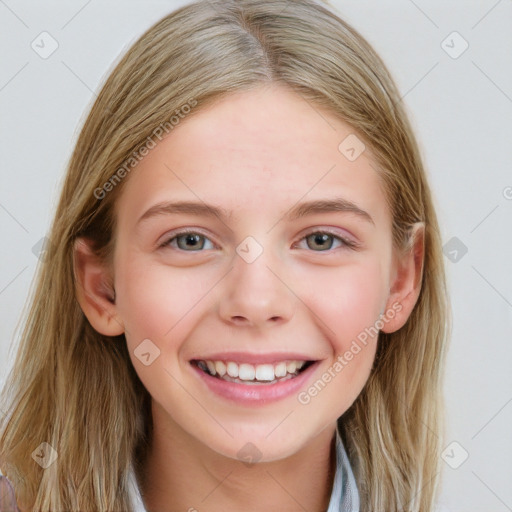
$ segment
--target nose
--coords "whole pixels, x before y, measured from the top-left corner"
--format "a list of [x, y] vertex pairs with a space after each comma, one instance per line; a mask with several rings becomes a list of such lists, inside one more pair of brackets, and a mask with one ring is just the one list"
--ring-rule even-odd
[[255, 261], [249, 263], [236, 254], [233, 261], [233, 268], [226, 277], [221, 294], [219, 306], [219, 314], [223, 321], [231, 325], [263, 328], [288, 322], [293, 317], [297, 297], [292, 293], [293, 286], [280, 274], [285, 274], [275, 258], [268, 257], [270, 251], [265, 250]]

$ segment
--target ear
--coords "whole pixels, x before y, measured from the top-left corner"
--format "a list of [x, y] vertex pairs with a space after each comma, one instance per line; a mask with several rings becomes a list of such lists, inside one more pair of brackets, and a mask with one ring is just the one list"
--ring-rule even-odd
[[74, 261], [75, 287], [77, 299], [85, 315], [94, 329], [100, 333], [109, 336], [116, 336], [124, 333], [124, 325], [117, 317], [117, 309], [115, 303], [115, 294], [112, 283], [111, 272], [92, 250], [92, 242], [84, 238], [77, 238], [73, 250]]
[[425, 227], [423, 221], [415, 224], [412, 231], [407, 249], [394, 255], [394, 268], [390, 291], [386, 307], [386, 312], [391, 310], [395, 313], [393, 317], [390, 314], [387, 318], [382, 331], [387, 333], [391, 333], [396, 331], [405, 325], [418, 299], [421, 290], [424, 261]]

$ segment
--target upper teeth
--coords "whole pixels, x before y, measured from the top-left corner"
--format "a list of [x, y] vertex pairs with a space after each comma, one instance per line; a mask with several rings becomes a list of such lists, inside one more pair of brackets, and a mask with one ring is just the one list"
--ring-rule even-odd
[[292, 374], [303, 367], [306, 361], [300, 361], [296, 360], [279, 362], [275, 364], [266, 364], [254, 365], [246, 363], [238, 363], [231, 361], [227, 362], [219, 361], [213, 361], [203, 360], [198, 364], [204, 369], [208, 368], [209, 372], [213, 375], [218, 374], [221, 378], [225, 375], [242, 380], [250, 381], [254, 380], [261, 381], [272, 381], [276, 378], [285, 377], [288, 373]]

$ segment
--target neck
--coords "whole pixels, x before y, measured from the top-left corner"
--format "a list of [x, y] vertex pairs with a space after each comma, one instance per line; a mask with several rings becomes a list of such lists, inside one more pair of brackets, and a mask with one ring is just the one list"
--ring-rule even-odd
[[171, 420], [165, 411], [152, 402], [153, 429], [151, 442], [140, 483], [142, 497], [148, 512], [203, 512], [226, 512], [242, 510], [246, 512], [259, 512], [263, 510], [278, 510], [282, 512], [296, 512], [300, 510], [323, 512], [328, 508], [333, 482], [335, 467], [335, 426], [325, 429], [300, 450], [289, 457], [280, 460], [247, 465], [238, 460], [229, 458], [215, 452], [196, 439], [190, 436]]

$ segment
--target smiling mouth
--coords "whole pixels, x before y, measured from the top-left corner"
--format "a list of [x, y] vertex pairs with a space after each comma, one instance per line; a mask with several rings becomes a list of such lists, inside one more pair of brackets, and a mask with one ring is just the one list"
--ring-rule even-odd
[[222, 361], [196, 360], [192, 360], [191, 364], [210, 376], [224, 381], [248, 385], [269, 385], [292, 379], [297, 376], [311, 366], [316, 361], [310, 361], [288, 360], [273, 364], [262, 364], [256, 365], [245, 363], [238, 363], [231, 361], [226, 362]]

